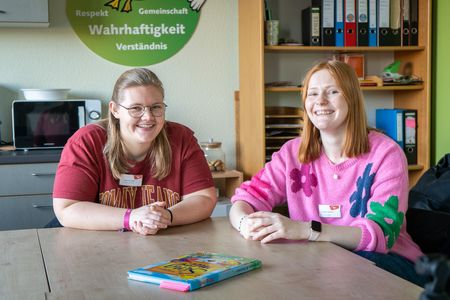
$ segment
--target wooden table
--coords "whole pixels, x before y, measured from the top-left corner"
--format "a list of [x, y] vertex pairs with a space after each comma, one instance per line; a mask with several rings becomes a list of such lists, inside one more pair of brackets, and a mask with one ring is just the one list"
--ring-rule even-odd
[[[313, 242], [281, 242], [262, 245], [258, 242], [244, 240], [230, 225], [226, 218], [214, 218], [195, 224], [167, 229], [154, 236], [141, 236], [131, 232], [106, 232], [77, 230], [65, 228], [41, 229], [37, 230], [48, 278], [49, 290], [45, 290], [45, 286], [30, 286], [28, 290], [44, 291], [47, 299], [234, 299], [408, 299], [418, 299], [422, 289], [375, 266], [369, 261], [331, 243]], [[262, 268], [215, 284], [192, 292], [186, 293], [160, 289], [157, 285], [127, 280], [127, 270], [190, 253], [197, 251], [208, 251], [257, 258], [263, 262]], [[36, 239], [29, 230], [24, 232], [30, 232], [28, 238], [32, 241]], [[5, 240], [4, 233], [0, 232], [0, 242]], [[12, 274], [17, 274], [21, 270], [13, 270]]]
[[28, 230], [0, 231], [0, 299], [45, 299], [45, 292], [49, 291], [44, 265], [39, 243], [37, 229], [30, 229]]

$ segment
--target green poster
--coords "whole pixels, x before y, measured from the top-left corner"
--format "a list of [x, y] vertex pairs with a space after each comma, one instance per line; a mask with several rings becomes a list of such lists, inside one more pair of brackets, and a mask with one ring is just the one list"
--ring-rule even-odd
[[206, 0], [67, 0], [66, 11], [70, 24], [83, 43], [96, 54], [114, 63], [130, 66], [146, 66], [161, 62], [171, 57], [181, 50], [191, 37], [196, 29], [199, 20], [201, 7]]

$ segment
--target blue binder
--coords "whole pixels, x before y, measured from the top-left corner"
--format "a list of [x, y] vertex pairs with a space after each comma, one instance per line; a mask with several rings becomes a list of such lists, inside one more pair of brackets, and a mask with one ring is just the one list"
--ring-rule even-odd
[[378, 15], [377, 12], [377, 0], [369, 0], [368, 8], [369, 12], [368, 16], [369, 24], [369, 46], [373, 47], [377, 47], [378, 45], [378, 36], [377, 19]]
[[344, 45], [344, 0], [336, 0], [335, 11], [335, 32], [336, 46], [343, 47]]
[[407, 159], [409, 165], [413, 165], [417, 164], [417, 110], [405, 109], [376, 109], [376, 127], [382, 131], [397, 142], [403, 150]]
[[403, 150], [404, 148], [404, 121], [403, 116], [404, 110], [400, 109], [376, 109], [376, 128], [381, 130], [395, 141], [400, 145]]

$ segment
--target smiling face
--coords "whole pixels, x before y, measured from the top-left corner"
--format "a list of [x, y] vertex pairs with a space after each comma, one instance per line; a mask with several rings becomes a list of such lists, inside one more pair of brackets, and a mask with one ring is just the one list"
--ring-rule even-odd
[[[143, 86], [135, 86], [124, 89], [121, 93], [119, 105], [112, 101], [110, 103], [110, 109], [115, 118], [119, 120], [120, 126], [120, 134], [130, 154], [136, 158], [140, 158], [141, 153], [146, 153], [150, 147], [151, 144], [162, 130], [165, 122], [165, 116], [156, 117], [151, 114], [148, 106], [152, 106], [156, 104], [163, 104], [163, 96], [161, 92], [156, 86], [149, 85]], [[146, 110], [140, 118], [132, 117], [125, 107], [129, 108], [135, 105], [147, 106]]]
[[341, 89], [338, 86], [336, 81], [327, 69], [323, 69], [313, 74], [310, 79], [308, 84], [305, 105], [305, 109], [309, 118], [316, 128], [322, 133], [344, 136], [346, 128], [346, 121], [348, 114], [348, 106]]

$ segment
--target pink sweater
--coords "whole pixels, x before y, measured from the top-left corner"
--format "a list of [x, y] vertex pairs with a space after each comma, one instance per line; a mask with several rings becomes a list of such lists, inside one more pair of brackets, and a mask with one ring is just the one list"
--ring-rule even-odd
[[362, 237], [356, 250], [373, 251], [381, 253], [393, 252], [414, 261], [423, 254], [406, 231], [405, 213], [408, 205], [408, 174], [406, 158], [401, 148], [390, 138], [373, 130], [369, 134], [370, 152], [336, 165], [331, 162], [323, 152], [317, 160], [307, 164], [300, 164], [297, 157], [301, 138], [289, 141], [277, 152], [273, 154], [272, 160], [249, 181], [244, 182], [237, 190], [231, 201], [243, 200], [250, 204], [256, 211], [271, 211], [275, 205], [287, 204], [291, 219], [304, 221], [317, 220], [327, 224], [351, 226], [359, 226], [362, 231]]

